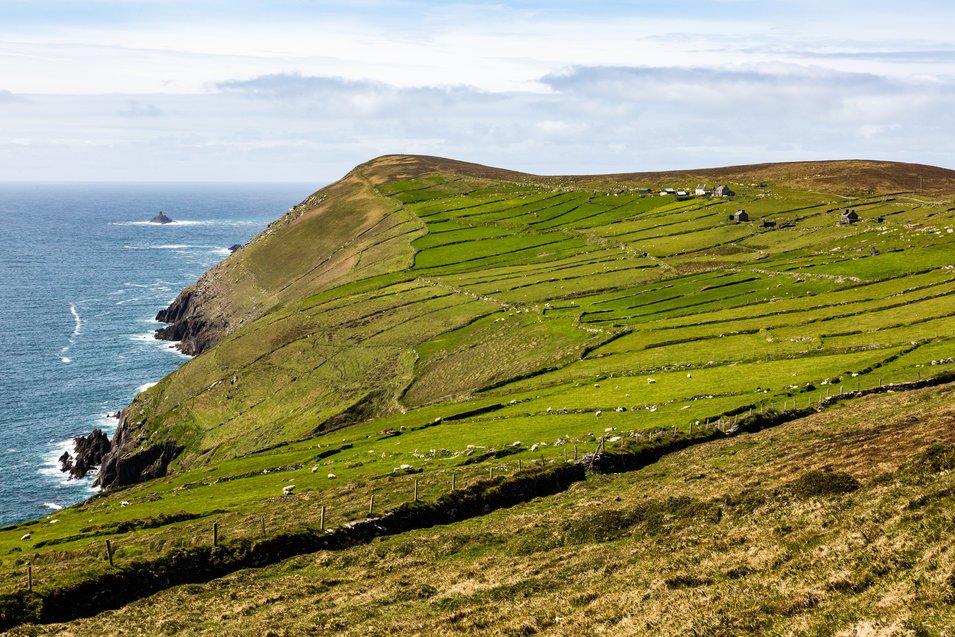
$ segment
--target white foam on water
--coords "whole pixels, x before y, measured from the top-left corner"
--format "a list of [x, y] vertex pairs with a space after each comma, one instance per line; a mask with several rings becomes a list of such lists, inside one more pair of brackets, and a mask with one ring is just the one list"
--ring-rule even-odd
[[241, 220], [175, 220], [169, 223], [162, 224], [149, 221], [131, 221], [111, 222], [110, 225], [125, 226], [142, 226], [162, 228], [181, 226], [241, 226], [262, 225], [261, 221]]
[[45, 502], [44, 501], [43, 506], [49, 509], [56, 511], [56, 510], [60, 510], [64, 507], [55, 503], [49, 502]]
[[69, 308], [74, 321], [74, 327], [68, 341], [68, 345], [61, 348], [60, 351], [60, 359], [62, 363], [67, 364], [71, 363], [72, 359], [65, 354], [69, 353], [70, 349], [75, 343], [78, 336], [82, 333], [83, 321], [79, 314], [75, 303], [70, 303]]
[[136, 394], [141, 393], [153, 387], [159, 383], [156, 382], [148, 382], [150, 383], [145, 383], [136, 388]]
[[75, 304], [71, 302], [70, 307], [70, 311], [74, 319], [74, 329], [72, 335], [74, 338], [81, 333], [83, 323]]
[[73, 438], [68, 439], [57, 441], [50, 441], [48, 444], [48, 451], [43, 454], [43, 460], [40, 466], [37, 470], [39, 474], [57, 483], [62, 486], [73, 486], [81, 484], [86, 480], [71, 480], [68, 472], [62, 472], [60, 469], [59, 458], [67, 451], [72, 457], [75, 453], [75, 444]]

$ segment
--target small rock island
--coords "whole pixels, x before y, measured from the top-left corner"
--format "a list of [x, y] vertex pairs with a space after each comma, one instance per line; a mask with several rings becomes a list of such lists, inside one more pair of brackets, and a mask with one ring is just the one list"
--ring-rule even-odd
[[167, 224], [175, 222], [173, 219], [166, 215], [161, 211], [159, 214], [150, 219], [150, 223], [163, 224]]

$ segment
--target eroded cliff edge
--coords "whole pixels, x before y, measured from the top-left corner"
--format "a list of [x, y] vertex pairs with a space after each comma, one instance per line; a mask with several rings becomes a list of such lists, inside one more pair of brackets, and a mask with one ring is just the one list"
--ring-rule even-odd
[[[394, 201], [378, 193], [375, 184], [386, 178], [382, 173], [406, 170], [401, 158], [390, 158], [359, 166], [340, 180], [311, 195], [205, 274], [156, 316], [168, 325], [156, 331], [159, 338], [177, 341], [180, 351], [197, 357], [228, 338], [241, 342], [210, 360], [203, 356], [191, 361], [137, 398], [122, 411], [109, 454], [104, 458], [96, 484], [107, 489], [165, 475], [172, 465], [211, 461], [218, 455], [244, 452], [299, 434], [298, 425], [284, 427], [249, 414], [240, 404], [261, 399], [256, 392], [263, 388], [265, 399], [284, 385], [308, 384], [297, 378], [257, 379], [247, 368], [300, 336], [297, 332], [277, 333], [270, 322], [275, 316], [301, 305], [304, 299], [334, 287], [408, 268], [414, 255], [410, 242], [423, 231], [423, 224]], [[316, 397], [309, 420], [327, 418], [347, 408], [368, 391], [364, 387]], [[216, 406], [198, 416], [196, 406], [212, 403]], [[393, 367], [393, 360], [375, 362], [376, 369]], [[237, 433], [228, 437], [220, 432], [233, 427]]]

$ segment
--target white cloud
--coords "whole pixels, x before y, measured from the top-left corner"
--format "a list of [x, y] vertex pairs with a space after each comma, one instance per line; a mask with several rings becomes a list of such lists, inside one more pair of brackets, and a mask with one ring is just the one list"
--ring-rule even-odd
[[71, 2], [52, 0], [33, 21], [0, 20], [0, 109], [0, 175], [7, 179], [252, 179], [329, 180], [375, 155], [393, 151], [439, 154], [526, 170], [553, 173], [641, 170], [813, 158], [874, 157], [950, 165], [955, 154], [952, 62], [955, 56], [948, 31], [955, 8], [937, 7], [928, 21], [914, 11], [927, 0], [911, 0], [903, 9], [887, 0], [833, 2], [657, 2], [595, 3], [582, 10], [573, 2], [446, 3], [374, 1], [363, 4], [291, 2], [275, 6], [237, 0], [223, 16], [221, 3], [174, 1], [157, 5], [131, 0], [102, 0], [96, 11], [113, 19], [82, 19]]

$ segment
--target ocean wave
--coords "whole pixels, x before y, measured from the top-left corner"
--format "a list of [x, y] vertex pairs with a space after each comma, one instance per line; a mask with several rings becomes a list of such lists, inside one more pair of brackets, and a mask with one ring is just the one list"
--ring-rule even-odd
[[70, 479], [69, 473], [60, 471], [59, 459], [65, 451], [74, 456], [75, 450], [75, 443], [73, 438], [57, 441], [50, 441], [48, 444], [48, 449], [43, 455], [42, 463], [36, 472], [62, 486], [87, 486], [92, 483], [92, 477], [88, 477], [81, 480], [74, 480]]
[[75, 303], [69, 303], [69, 309], [74, 321], [74, 328], [68, 340], [68, 344], [60, 349], [60, 359], [62, 363], [67, 364], [71, 363], [72, 359], [67, 356], [72, 346], [75, 345], [77, 338], [82, 332], [83, 321], [79, 314]]
[[74, 303], [70, 303], [70, 311], [74, 319], [74, 329], [72, 335], [74, 338], [81, 333], [83, 323], [76, 306]]
[[247, 220], [176, 220], [172, 222], [164, 224], [155, 223], [150, 221], [131, 221], [111, 222], [110, 225], [125, 226], [171, 227], [182, 226], [228, 226], [232, 227], [241, 226], [259, 226], [263, 225], [261, 221]]
[[43, 506], [47, 508], [55, 511], [57, 510], [61, 510], [63, 507], [60, 505], [55, 503], [49, 502], [45, 502], [44, 501]]
[[136, 394], [144, 392], [158, 384], [157, 382], [148, 382], [150, 383], [145, 383], [136, 388]]

